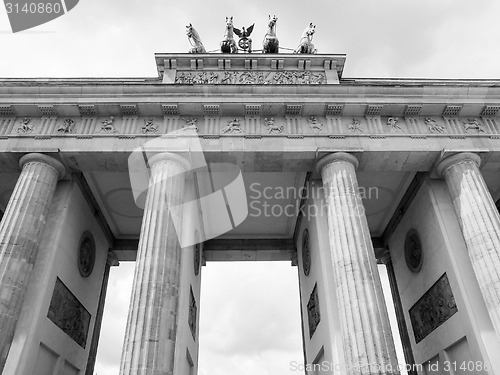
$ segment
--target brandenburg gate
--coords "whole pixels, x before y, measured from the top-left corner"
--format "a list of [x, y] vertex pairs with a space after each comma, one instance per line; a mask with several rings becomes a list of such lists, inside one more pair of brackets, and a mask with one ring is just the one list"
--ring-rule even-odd
[[[309, 374], [399, 374], [398, 364], [406, 363], [410, 374], [500, 374], [500, 80], [354, 79], [343, 77], [346, 55], [302, 53], [156, 53], [157, 78], [104, 79], [0, 79], [0, 370], [5, 375], [92, 375], [110, 269], [121, 261], [137, 262], [119, 374], [197, 374], [200, 286], [203, 263], [213, 261], [287, 261], [297, 267], [305, 363]], [[405, 358], [397, 358], [377, 266], [383, 263], [387, 266]]]

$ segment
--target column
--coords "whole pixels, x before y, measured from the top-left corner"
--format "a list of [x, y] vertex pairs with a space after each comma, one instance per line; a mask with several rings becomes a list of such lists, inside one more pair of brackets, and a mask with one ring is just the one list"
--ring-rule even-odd
[[15, 331], [16, 324], [21, 312], [31, 274], [35, 264], [40, 240], [42, 235], [57, 182], [65, 173], [64, 166], [54, 158], [42, 154], [32, 153], [23, 156], [20, 160], [20, 166], [22, 170], [0, 224], [0, 333], [0, 374], [3, 370]]
[[332, 262], [331, 269], [334, 275], [342, 329], [342, 338], [347, 375], [398, 374], [396, 354], [372, 243], [367, 221], [359, 192], [355, 170], [359, 162], [352, 154], [337, 152], [326, 156], [317, 162], [317, 169], [321, 175], [325, 190], [331, 257]]
[[120, 368], [120, 375], [173, 375], [180, 274], [181, 259], [180, 247], [173, 221], [169, 211], [169, 207], [181, 204], [184, 190], [184, 172], [190, 168], [188, 162], [180, 156], [172, 153], [161, 153], [150, 158], [149, 163], [151, 170], [149, 189], [146, 200], [136, 263], [132, 295]]
[[479, 169], [481, 158], [475, 153], [460, 153], [447, 157], [438, 163], [437, 172], [444, 177], [452, 198], [454, 208], [457, 215], [474, 271], [496, 333], [500, 337], [500, 216]]
[[104, 309], [107, 290], [109, 280], [110, 268], [113, 266], [118, 266], [119, 262], [112, 250], [109, 250], [107, 258], [103, 278], [101, 286], [101, 290], [99, 298], [99, 302], [96, 314], [96, 318], [93, 331], [91, 345], [89, 350], [89, 354], [87, 362], [86, 375], [94, 375], [94, 371], [100, 334], [101, 330]]

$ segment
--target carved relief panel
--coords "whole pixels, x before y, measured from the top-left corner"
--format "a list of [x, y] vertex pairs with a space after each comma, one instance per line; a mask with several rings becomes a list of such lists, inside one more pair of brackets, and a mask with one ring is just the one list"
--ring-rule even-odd
[[458, 311], [458, 310], [449, 281], [445, 272], [438, 280], [411, 308], [409, 312], [416, 343], [421, 341]]
[[307, 306], [308, 321], [309, 325], [309, 330], [310, 338], [312, 338], [321, 319], [320, 313], [319, 300], [317, 289], [317, 285], [316, 283], [310, 296]]
[[79, 345], [85, 349], [87, 341], [88, 331], [91, 319], [91, 315], [80, 302], [59, 278], [57, 277], [47, 316], [51, 321]]

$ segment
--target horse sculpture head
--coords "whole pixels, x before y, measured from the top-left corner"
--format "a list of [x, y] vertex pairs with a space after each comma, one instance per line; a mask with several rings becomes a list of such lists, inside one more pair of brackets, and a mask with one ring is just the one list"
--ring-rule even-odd
[[274, 14], [271, 18], [271, 15], [269, 15], [269, 22], [268, 24], [269, 28], [273, 28], [275, 26], [278, 19]]
[[232, 16], [230, 17], [226, 17], [226, 29], [228, 30], [233, 28], [233, 18]]
[[304, 30], [303, 37], [308, 37], [309, 40], [312, 40], [312, 38], [315, 32], [315, 27], [317, 26], [312, 24], [314, 23], [310, 23], [308, 27]]
[[186, 25], [186, 34], [188, 38], [192, 38], [193, 37], [193, 33], [194, 29], [191, 23], [188, 25]]

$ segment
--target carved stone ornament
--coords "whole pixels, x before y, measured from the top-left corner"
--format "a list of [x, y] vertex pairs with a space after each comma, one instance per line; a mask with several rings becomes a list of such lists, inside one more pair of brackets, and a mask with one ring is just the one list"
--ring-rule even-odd
[[102, 132], [109, 133], [116, 133], [117, 131], [114, 125], [113, 126], [114, 120], [114, 116], [110, 116], [110, 118], [102, 121], [101, 123], [102, 123], [100, 131]]
[[197, 320], [197, 305], [192, 288], [191, 286], [190, 289], [190, 296], [188, 318], [188, 324], [194, 340], [195, 338], [196, 340]]
[[458, 311], [458, 310], [446, 272], [411, 308], [409, 312], [411, 322], [415, 338], [416, 344], [421, 341], [433, 331], [441, 325]]
[[353, 119], [352, 122], [347, 128], [348, 131], [353, 133], [357, 131], [362, 132], [364, 131], [361, 129], [359, 120], [355, 119]]
[[57, 277], [48, 311], [47, 316], [51, 321], [79, 345], [85, 349], [87, 341], [88, 332], [91, 319], [91, 315], [74, 295], [58, 277]]
[[323, 123], [319, 123], [316, 117], [317, 116], [311, 116], [309, 120], [308, 120], [311, 130], [315, 133], [319, 133], [322, 131], [323, 127]]
[[444, 131], [444, 126], [441, 125], [437, 123], [434, 119], [430, 118], [425, 118], [425, 123], [428, 127], [429, 131], [430, 131], [433, 133], [443, 133]]
[[387, 121], [387, 125], [390, 129], [399, 130], [403, 130], [398, 124], [399, 118], [397, 117], [389, 117]]
[[229, 121], [224, 129], [222, 129], [221, 133], [225, 134], [228, 133], [233, 133], [237, 132], [239, 133], [243, 133], [243, 130], [241, 129], [240, 120], [238, 119], [234, 119]]
[[197, 126], [197, 119], [195, 118], [183, 118], [183, 119], [186, 123], [186, 125], [183, 125], [181, 130], [184, 131], [191, 130], [195, 130], [193, 131], [198, 132], [199, 130]]
[[405, 239], [404, 250], [405, 260], [408, 267], [412, 272], [418, 272], [421, 270], [423, 262], [423, 253], [421, 244], [418, 233], [415, 229], [410, 229], [407, 234]]
[[467, 119], [469, 120], [465, 123], [463, 123], [464, 127], [464, 131], [468, 134], [469, 130], [475, 130], [479, 133], [483, 133], [486, 131], [485, 130], [482, 124], [481, 124], [475, 119]]
[[304, 274], [309, 277], [310, 272], [311, 262], [311, 258], [309, 240], [309, 233], [307, 229], [306, 228], [303, 232], [302, 241], [302, 261]]
[[227, 71], [221, 72], [215, 71], [213, 72], [178, 72], [175, 79], [175, 84], [188, 84], [192, 85], [203, 84], [289, 84], [327, 84], [325, 72], [299, 71], [285, 71], [281, 72], [271, 71]]
[[25, 134], [30, 133], [33, 131], [33, 127], [34, 126], [30, 125], [31, 119], [29, 118], [25, 118], [19, 122], [21, 122], [21, 123], [17, 129], [17, 133], [23, 133]]
[[279, 134], [283, 133], [284, 129], [284, 126], [275, 124], [275, 119], [273, 118], [265, 118], [264, 120], [264, 124], [267, 128], [269, 134]]
[[144, 120], [144, 125], [141, 130], [144, 134], [152, 132], [154, 133], [158, 131], [158, 129], [154, 122], [153, 118], [151, 118], [147, 120]]
[[58, 127], [57, 132], [65, 134], [66, 133], [74, 133], [75, 131], [75, 121], [72, 119], [65, 119], [63, 123]]
[[77, 257], [78, 267], [81, 276], [85, 278], [89, 276], [92, 272], [94, 267], [96, 254], [95, 243], [92, 234], [89, 232], [84, 232], [80, 240]]
[[317, 289], [317, 285], [316, 283], [310, 296], [307, 306], [308, 321], [309, 325], [309, 329], [310, 339], [314, 335], [316, 329], [320, 322], [321, 318], [320, 312], [319, 299]]

